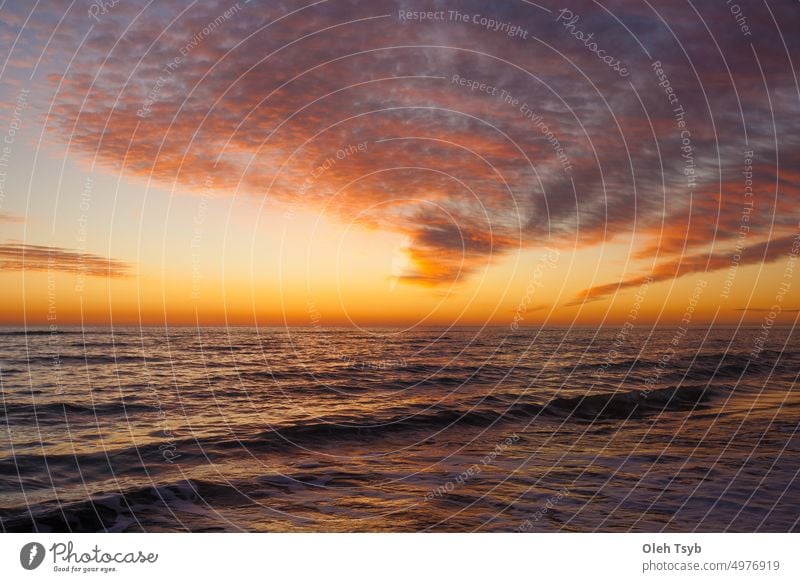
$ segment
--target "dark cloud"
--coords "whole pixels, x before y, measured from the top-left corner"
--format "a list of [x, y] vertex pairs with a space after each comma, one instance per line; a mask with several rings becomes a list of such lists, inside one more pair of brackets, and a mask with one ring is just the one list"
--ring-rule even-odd
[[[75, 5], [57, 29], [52, 9], [29, 19], [32, 38], [50, 38], [41, 69], [51, 88], [50, 136], [69, 144], [70, 151], [126, 173], [166, 184], [199, 187], [210, 173], [221, 192], [267, 198], [285, 206], [309, 205], [345, 221], [366, 220], [373, 227], [408, 234], [413, 262], [403, 281], [445, 285], [477, 271], [514, 249], [545, 244], [568, 247], [598, 244], [636, 231], [639, 244], [631, 253], [665, 278], [682, 275], [687, 268], [711, 268], [721, 249], [736, 239], [741, 216], [743, 151], [755, 151], [754, 239], [782, 238], [794, 227], [799, 202], [800, 122], [797, 87], [790, 57], [798, 54], [797, 7], [740, 2], [753, 34], [745, 37], [726, 5], [715, 2], [653, 5], [633, 0], [599, 4], [580, 0], [569, 9], [579, 18], [571, 29], [556, 21], [560, 6], [543, 2], [544, 10], [527, 3], [377, 1], [365, 3], [352, 0], [307, 5], [301, 2], [243, 2], [229, 18], [219, 18], [236, 3], [121, 2], [96, 22]], [[470, 21], [407, 22], [398, 18], [399, 10], [460, 10]], [[685, 114], [685, 128], [678, 128], [675, 110], [652, 67], [659, 60]], [[624, 62], [631, 74], [617, 75], [574, 31], [592, 36], [598, 47]], [[528, 38], [515, 38], [472, 21], [473, 14], [521, 28]], [[697, 184], [687, 186], [681, 129], [688, 130]], [[357, 142], [368, 142], [367, 151], [336, 160], [337, 152]], [[456, 76], [497, 88], [496, 95], [452, 82]], [[303, 188], [317, 169], [333, 158], [335, 162]], [[76, 53], [68, 69], [63, 55]]]

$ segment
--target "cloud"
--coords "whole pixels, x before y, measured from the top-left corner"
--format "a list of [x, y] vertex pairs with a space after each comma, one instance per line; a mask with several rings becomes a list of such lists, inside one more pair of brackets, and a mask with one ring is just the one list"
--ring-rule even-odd
[[750, 264], [769, 263], [789, 255], [793, 245], [800, 235], [789, 235], [747, 246], [741, 252], [741, 259], [736, 263], [732, 262], [733, 253], [695, 254], [681, 257], [660, 263], [649, 275], [634, 277], [613, 283], [595, 286], [580, 292], [575, 300], [569, 302], [567, 306], [579, 305], [587, 301], [599, 300], [623, 290], [640, 286], [649, 281], [654, 282], [671, 280], [693, 273], [706, 273]]
[[[126, 2], [112, 8], [97, 22], [87, 18], [85, 7], [61, 4], [66, 12], [62, 25], [50, 9], [8, 22], [28, 22], [23, 45], [43, 52], [41, 102], [52, 109], [46, 120], [49, 138], [69, 144], [70, 152], [134, 177], [199, 190], [210, 173], [221, 193], [321, 209], [346, 225], [354, 220], [409, 236], [410, 265], [400, 280], [426, 286], [449, 285], [473, 275], [515, 249], [540, 245], [575, 247], [600, 244], [636, 232], [637, 245], [630, 253], [664, 281], [716, 262], [722, 247], [736, 239], [742, 212], [744, 150], [754, 150], [753, 238], [778, 238], [790, 233], [800, 195], [800, 112], [789, 54], [798, 54], [800, 39], [791, 33], [792, 9], [787, 5], [748, 7], [748, 24], [760, 33], [745, 43], [734, 21], [710, 3], [658, 6], [621, 1], [602, 11], [590, 1], [576, 0], [570, 9], [605, 52], [625, 61], [631, 76], [619, 77], [549, 13], [524, 2], [461, 2], [458, 11], [516, 25], [530, 33], [524, 41], [472, 21], [402, 21], [398, 11], [415, 9], [415, 2], [384, 0], [367, 3], [345, 0], [312, 4], [252, 2], [205, 32], [234, 3], [221, 1], [197, 3], [161, 2], [141, 10]], [[651, 65], [660, 60], [685, 115], [697, 177], [695, 187], [688, 187], [675, 112]], [[363, 141], [368, 149], [339, 159], [337, 153]], [[474, 80], [495, 91], [468, 88], [453, 79]], [[601, 296], [614, 285], [587, 291], [586, 299]]]
[[522, 310], [518, 309], [509, 310], [509, 313], [517, 314], [524, 313], [530, 313], [547, 310], [551, 310], [553, 305], [547, 304], [538, 304], [534, 306], [527, 306]]
[[132, 269], [131, 265], [119, 260], [101, 257], [97, 255], [62, 248], [18, 243], [0, 244], [0, 271], [36, 271], [74, 273], [97, 277], [119, 278], [129, 276]]
[[5, 212], [0, 212], [0, 223], [13, 224], [20, 224], [25, 223], [25, 218], [21, 216]]

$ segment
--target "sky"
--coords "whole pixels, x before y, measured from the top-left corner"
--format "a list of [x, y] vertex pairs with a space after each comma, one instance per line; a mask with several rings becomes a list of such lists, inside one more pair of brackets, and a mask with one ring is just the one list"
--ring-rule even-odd
[[0, 3], [0, 325], [278, 325], [333, 326], [506, 325], [739, 325], [794, 324], [800, 311], [800, 274], [795, 274], [800, 242], [800, 87], [798, 80], [800, 9], [791, 1], [570, 2], [512, 0], [501, 2], [440, 1], [194, 2], [110, 0]]

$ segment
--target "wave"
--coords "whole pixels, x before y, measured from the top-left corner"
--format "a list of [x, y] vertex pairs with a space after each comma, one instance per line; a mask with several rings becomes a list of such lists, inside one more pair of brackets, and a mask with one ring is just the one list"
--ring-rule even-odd
[[109, 415], [134, 414], [141, 412], [157, 412], [157, 409], [150, 405], [132, 402], [108, 402], [98, 403], [93, 406], [88, 404], [84, 405], [64, 402], [52, 402], [40, 404], [17, 404], [6, 402], [4, 407], [0, 409], [0, 418], [16, 415], [37, 416], [50, 415], [79, 414], [104, 416]]
[[603, 393], [574, 397], [555, 398], [544, 404], [516, 401], [503, 406], [501, 398], [493, 402], [485, 398], [471, 408], [429, 407], [416, 415], [412, 409], [404, 410], [405, 414], [356, 424], [327, 422], [281, 427], [262, 433], [261, 438], [281, 437], [296, 444], [323, 439], [369, 436], [401, 431], [428, 430], [443, 430], [450, 427], [463, 426], [484, 427], [500, 422], [533, 420], [553, 417], [594, 421], [601, 420], [636, 419], [663, 413], [691, 410], [702, 405], [720, 389], [701, 386], [680, 386], [649, 391], [637, 390], [614, 393]]
[[[202, 459], [209, 455], [241, 454], [243, 448], [251, 452], [284, 452], [288, 448], [327, 448], [346, 441], [374, 441], [400, 434], [416, 434], [415, 438], [422, 440], [443, 431], [462, 428], [483, 428], [507, 422], [524, 423], [558, 421], [586, 422], [636, 420], [668, 412], [690, 411], [701, 407], [722, 389], [702, 386], [680, 386], [649, 391], [637, 390], [555, 398], [545, 403], [529, 402], [491, 397], [482, 399], [471, 407], [421, 406], [395, 409], [378, 415], [356, 419], [331, 418], [273, 427], [249, 434], [196, 437], [175, 437], [169, 444], [179, 462]], [[80, 465], [104, 466], [139, 462], [139, 458], [146, 459], [162, 458], [164, 441], [154, 439], [137, 447], [88, 453], [83, 455], [47, 455], [48, 464], [65, 470]], [[0, 461], [0, 470], [12, 470], [21, 463], [27, 465], [43, 463], [42, 457], [34, 455], [20, 455]]]
[[170, 361], [169, 357], [148, 355], [128, 355], [120, 354], [115, 356], [111, 355], [100, 355], [86, 354], [76, 355], [55, 353], [45, 356], [39, 356], [27, 358], [19, 361], [23, 363], [33, 364], [44, 363], [52, 366], [57, 354], [57, 361], [62, 364], [70, 363], [94, 365], [95, 364], [114, 364], [133, 363], [144, 364], [158, 362], [165, 362]]
[[176, 520], [180, 523], [181, 515], [211, 512], [219, 508], [255, 505], [275, 494], [295, 493], [309, 487], [349, 489], [362, 487], [371, 475], [338, 471], [333, 471], [324, 475], [305, 473], [287, 475], [271, 474], [246, 480], [215, 482], [198, 479], [190, 479], [158, 485], [135, 486], [120, 492], [96, 493], [86, 500], [69, 503], [46, 502], [22, 509], [4, 510], [5, 518], [0, 512], [0, 530], [9, 533], [29, 532], [52, 533], [87, 532], [117, 532], [146, 531], [138, 519], [146, 516], [150, 525], [158, 515], [174, 530]]
[[[794, 356], [794, 352], [778, 352], [765, 350], [759, 359], [754, 359], [747, 354], [726, 354], [722, 353], [699, 355], [692, 359], [676, 359], [669, 362], [668, 369], [661, 377], [686, 377], [694, 379], [705, 378], [734, 378], [740, 376], [746, 372], [758, 374], [770, 371], [775, 363], [773, 359], [780, 357], [787, 360]], [[584, 363], [577, 366], [565, 366], [564, 369], [585, 370], [594, 370], [601, 369], [605, 371], [638, 373], [651, 371], [663, 365], [659, 360], [647, 359], [627, 359], [609, 363], [598, 362], [590, 363]]]
[[5, 330], [0, 332], [0, 336], [21, 336], [66, 335], [79, 335], [84, 332], [78, 331], [50, 330]]
[[[240, 456], [242, 447], [251, 452], [277, 451], [285, 455], [286, 448], [335, 446], [343, 441], [373, 441], [398, 433], [410, 433], [420, 440], [449, 427], [483, 427], [506, 422], [585, 422], [635, 420], [667, 412], [695, 410], [722, 390], [703, 386], [678, 386], [648, 391], [637, 390], [555, 398], [543, 403], [508, 401], [511, 397], [490, 396], [474, 403], [475, 407], [434, 407], [415, 411], [407, 407], [384, 412], [385, 417], [362, 418], [360, 424], [336, 423], [333, 419], [309, 423], [299, 423], [262, 431], [242, 439], [224, 438], [179, 439], [174, 444], [177, 464], [207, 457], [222, 459], [227, 453]], [[95, 494], [88, 500], [72, 503], [47, 502], [30, 508], [0, 509], [0, 523], [6, 532], [142, 531], [137, 515], [148, 515], [148, 527], [158, 529], [153, 520], [162, 519], [173, 524], [184, 508], [194, 513], [211, 505], [206, 499], [213, 500], [213, 507], [250, 505], [275, 493], [291, 494], [305, 487], [359, 487], [368, 476], [346, 474], [338, 475], [334, 472], [322, 474], [266, 475], [237, 483], [220, 483], [201, 480], [180, 481], [156, 486], [140, 486], [121, 492]], [[47, 455], [49, 471], [75, 471], [78, 467], [98, 476], [106, 473], [102, 466], [129, 467], [125, 478], [153, 478], [142, 467], [139, 458], [146, 459], [162, 453], [156, 441], [140, 447], [113, 451], [98, 451], [83, 455]], [[24, 473], [43, 463], [43, 457], [35, 455], [20, 455], [13, 459], [0, 461], [0, 469], [14, 475], [20, 466]]]
[[[244, 380], [273, 382], [283, 380], [292, 381], [303, 380], [308, 390], [316, 390], [319, 386], [328, 384], [349, 391], [386, 390], [404, 390], [416, 388], [433, 388], [465, 386], [479, 380], [497, 381], [516, 373], [533, 374], [533, 369], [520, 367], [514, 368], [497, 365], [451, 366], [413, 365], [398, 364], [398, 360], [388, 359], [384, 360], [378, 359], [374, 363], [366, 362], [363, 367], [357, 365], [323, 369], [318, 371], [305, 368], [247, 371], [239, 372], [238, 376]], [[212, 380], [221, 378], [215, 375]]]
[[0, 518], [4, 532], [39, 532], [43, 533], [144, 531], [136, 515], [151, 515], [154, 511], [169, 517], [184, 504], [194, 505], [203, 503], [204, 498], [213, 499], [215, 506], [223, 505], [226, 499], [230, 502], [241, 502], [247, 498], [234, 487], [196, 480], [188, 480], [183, 482], [135, 488], [121, 493], [96, 494], [87, 500], [68, 504], [59, 504], [48, 502], [29, 508], [26, 514]]
[[553, 399], [545, 407], [546, 412], [562, 416], [585, 420], [624, 419], [634, 419], [663, 413], [692, 410], [702, 405], [721, 389], [705, 386], [681, 386], [649, 390], [636, 390], [616, 393], [589, 395], [578, 397]]

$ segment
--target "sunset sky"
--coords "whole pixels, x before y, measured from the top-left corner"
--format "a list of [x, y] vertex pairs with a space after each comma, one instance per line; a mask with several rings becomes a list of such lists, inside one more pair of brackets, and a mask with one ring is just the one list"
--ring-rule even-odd
[[0, 11], [0, 141], [0, 323], [11, 325], [203, 324], [316, 325], [598, 325], [631, 321], [676, 324], [691, 310], [691, 323], [760, 324], [776, 304], [778, 323], [793, 324], [800, 308], [800, 272], [795, 274], [800, 232], [800, 87], [797, 76], [800, 17], [796, 2], [742, 2], [739, 20], [723, 1], [675, 2], [538, 2], [273, 1], [120, 2], [3, 2]]

